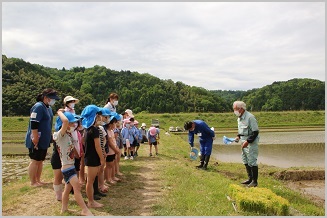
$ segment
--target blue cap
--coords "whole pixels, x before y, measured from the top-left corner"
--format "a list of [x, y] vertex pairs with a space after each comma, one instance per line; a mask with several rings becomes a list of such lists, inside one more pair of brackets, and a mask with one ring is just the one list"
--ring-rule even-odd
[[74, 117], [79, 120], [83, 119], [82, 118], [80, 115], [74, 114]]
[[190, 156], [191, 160], [196, 160], [198, 156], [198, 150], [197, 149], [193, 147], [190, 153]]
[[100, 108], [95, 105], [87, 105], [83, 110], [81, 114], [82, 119], [83, 117], [82, 124], [85, 128], [90, 128], [88, 127], [92, 126], [95, 121], [97, 113], [100, 112]]
[[112, 116], [112, 112], [107, 108], [101, 107], [99, 107], [99, 109], [101, 112], [103, 116]]
[[229, 138], [225, 136], [223, 136], [223, 143], [226, 144], [230, 144], [236, 140], [233, 138]]
[[[73, 123], [78, 121], [72, 113], [65, 111], [67, 112], [62, 113], [67, 117], [69, 123]], [[60, 131], [58, 130], [60, 129], [62, 125], [62, 121], [59, 116], [56, 118], [55, 129], [56, 131]]]

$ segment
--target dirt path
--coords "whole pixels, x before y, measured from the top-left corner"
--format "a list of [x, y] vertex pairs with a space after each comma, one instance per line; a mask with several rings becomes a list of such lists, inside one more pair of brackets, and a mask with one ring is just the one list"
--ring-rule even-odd
[[[107, 196], [98, 201], [106, 206], [105, 207], [91, 210], [95, 216], [106, 216], [110, 215], [119, 216], [153, 216], [152, 207], [163, 194], [162, 187], [156, 171], [158, 167], [156, 163], [161, 157], [146, 157], [147, 147], [143, 146], [143, 149], [140, 149], [140, 156], [133, 160], [121, 160], [122, 164], [125, 168], [124, 176], [121, 177], [122, 181], [109, 187], [109, 193], [108, 191]], [[54, 192], [52, 188], [52, 179], [46, 180], [47, 184], [42, 187], [34, 188], [27, 193], [17, 196], [12, 196], [16, 199], [10, 207], [3, 208], [2, 215], [9, 216], [60, 216], [61, 202], [55, 201]], [[75, 201], [73, 195], [70, 195], [69, 207], [70, 211], [67, 215], [79, 216], [80, 209]], [[86, 202], [85, 187], [82, 188], [82, 193]], [[28, 183], [21, 185], [20, 189], [28, 186]]]

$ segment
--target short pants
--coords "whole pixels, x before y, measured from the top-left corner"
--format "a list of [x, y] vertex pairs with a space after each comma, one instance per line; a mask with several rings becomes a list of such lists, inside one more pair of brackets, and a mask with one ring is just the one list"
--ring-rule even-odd
[[111, 162], [115, 160], [115, 156], [117, 155], [114, 154], [112, 155], [108, 155], [106, 158], [106, 162]]
[[74, 158], [74, 164], [76, 171], [80, 171], [80, 168], [81, 158], [77, 159], [79, 158]]
[[39, 149], [34, 149], [34, 147], [30, 148], [29, 149], [29, 157], [34, 160], [39, 161], [44, 161], [47, 153], [47, 149], [43, 149], [37, 148]]
[[62, 165], [61, 164], [60, 156], [59, 155], [57, 152], [53, 152], [51, 159], [51, 165], [53, 170], [60, 169], [61, 169]]
[[75, 171], [75, 166], [72, 166], [63, 170], [62, 171], [65, 183], [68, 184], [72, 177], [76, 175], [77, 177], [76, 169]]
[[157, 146], [157, 141], [153, 142], [149, 144], [151, 145]]

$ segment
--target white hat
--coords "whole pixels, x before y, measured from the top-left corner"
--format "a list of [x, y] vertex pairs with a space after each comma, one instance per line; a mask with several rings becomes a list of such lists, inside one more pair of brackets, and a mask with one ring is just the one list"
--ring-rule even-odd
[[146, 127], [146, 124], [144, 123], [142, 123], [141, 127]]
[[126, 109], [125, 112], [127, 113], [129, 117], [134, 118], [134, 116], [132, 110], [128, 109]]
[[64, 99], [64, 104], [66, 104], [66, 102], [71, 101], [75, 101], [76, 104], [77, 102], [78, 104], [79, 100], [71, 96], [66, 96]]

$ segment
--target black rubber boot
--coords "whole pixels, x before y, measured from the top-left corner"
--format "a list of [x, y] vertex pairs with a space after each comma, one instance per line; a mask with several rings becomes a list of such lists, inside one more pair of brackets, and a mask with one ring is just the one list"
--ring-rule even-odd
[[245, 164], [246, 169], [248, 177], [248, 180], [241, 182], [241, 184], [247, 184], [247, 185], [251, 183], [252, 181], [252, 172], [251, 167], [247, 164]]
[[210, 159], [210, 155], [205, 155], [205, 158], [203, 167], [200, 169], [207, 170], [207, 167]]
[[252, 182], [247, 186], [250, 187], [257, 187], [258, 185], [257, 178], [258, 180], [258, 166], [253, 166], [252, 168], [251, 166], [253, 179]]
[[204, 164], [204, 161], [205, 157], [206, 156], [202, 155], [201, 154], [200, 165], [196, 166], [196, 168], [202, 168]]

